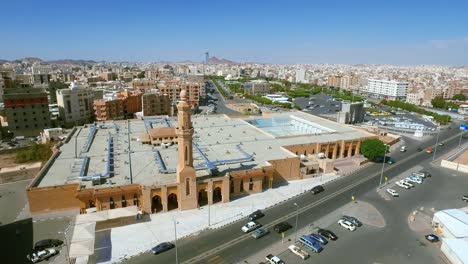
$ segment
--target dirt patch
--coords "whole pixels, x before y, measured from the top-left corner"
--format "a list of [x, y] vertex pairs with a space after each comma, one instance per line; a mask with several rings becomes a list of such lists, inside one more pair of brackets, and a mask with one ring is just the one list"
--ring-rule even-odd
[[19, 164], [15, 162], [15, 154], [1, 154], [0, 157], [0, 167], [4, 168], [5, 167], [14, 166], [19, 165]]
[[353, 216], [360, 220], [363, 224], [380, 228], [384, 228], [386, 224], [384, 218], [376, 208], [371, 204], [366, 202], [360, 201], [350, 203], [343, 208], [343, 215]]

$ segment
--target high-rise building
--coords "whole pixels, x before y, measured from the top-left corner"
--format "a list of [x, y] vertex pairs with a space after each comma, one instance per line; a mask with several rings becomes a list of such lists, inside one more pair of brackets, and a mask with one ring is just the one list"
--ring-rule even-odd
[[7, 118], [8, 126], [8, 130], [16, 136], [38, 136], [43, 129], [50, 127], [50, 118], [47, 94], [43, 89], [28, 87], [18, 87], [14, 88], [6, 88], [4, 91], [4, 100], [5, 114]]
[[169, 115], [171, 111], [171, 103], [170, 99], [168, 95], [164, 95], [152, 93], [147, 93], [142, 95], [142, 112], [143, 116], [167, 115]]
[[331, 87], [339, 88], [341, 85], [341, 80], [342, 76], [340, 75], [331, 75], [329, 76], [328, 77], [328, 86]]
[[299, 68], [301, 69], [296, 70], [296, 82], [299, 83], [304, 83], [306, 82], [305, 75], [305, 69], [303, 68]]
[[56, 91], [57, 98], [57, 102], [59, 109], [60, 117], [62, 121], [65, 125], [81, 125], [87, 123], [92, 122], [94, 116], [93, 105], [94, 94], [92, 90], [84, 87], [79, 87], [76, 82], [72, 82], [69, 89], [60, 89]]
[[408, 88], [408, 82], [404, 82], [392, 80], [383, 80], [369, 79], [366, 89], [366, 92], [373, 97], [391, 100], [406, 100], [406, 96]]

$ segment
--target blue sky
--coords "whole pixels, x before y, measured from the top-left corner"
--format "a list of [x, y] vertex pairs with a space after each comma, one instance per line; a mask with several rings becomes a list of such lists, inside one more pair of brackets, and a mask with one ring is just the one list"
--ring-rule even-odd
[[134, 61], [187, 60], [201, 61], [206, 50], [212, 55], [242, 62], [253, 61], [271, 63], [347, 63], [431, 64], [468, 65], [468, 1], [431, 1], [370, 0], [362, 1], [312, 0], [306, 1], [288, 0], [281, 1], [269, 0], [191, 1], [187, 0], [119, 1], [89, 0], [69, 1], [27, 0], [21, 1], [3, 1], [0, 22], [2, 26], [0, 45], [0, 58], [11, 59], [34, 56], [48, 60], [68, 58], [121, 61], [126, 60]]

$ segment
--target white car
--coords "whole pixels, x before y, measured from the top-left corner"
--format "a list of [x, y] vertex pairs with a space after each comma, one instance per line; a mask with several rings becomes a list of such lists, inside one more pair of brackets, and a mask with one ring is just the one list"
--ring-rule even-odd
[[398, 181], [397, 180], [396, 185], [402, 188], [408, 189], [412, 188], [406, 184], [402, 181]]
[[421, 178], [415, 177], [407, 177], [406, 179], [407, 181], [419, 184], [422, 184], [423, 182]]
[[350, 231], [354, 231], [356, 230], [356, 226], [351, 223], [351, 222], [341, 219], [338, 222], [338, 224], [346, 229], [348, 229]]
[[249, 222], [242, 227], [241, 230], [246, 233], [250, 232], [262, 226], [260, 225], [262, 224], [257, 223], [259, 222], [252, 221], [250, 222]]
[[400, 149], [400, 152], [406, 152], [407, 149], [406, 146], [402, 146]]
[[386, 189], [387, 192], [394, 197], [398, 197], [399, 196], [398, 192], [393, 189]]
[[411, 188], [415, 186], [414, 185], [405, 179], [403, 180], [401, 180], [401, 182]]
[[47, 260], [53, 256], [59, 253], [56, 249], [50, 248], [51, 249], [47, 249], [36, 252], [29, 255], [27, 257], [31, 262], [36, 263], [45, 260]]
[[304, 260], [308, 258], [309, 258], [310, 255], [306, 252], [302, 250], [302, 249], [295, 245], [290, 245], [288, 248], [290, 251], [299, 257]]

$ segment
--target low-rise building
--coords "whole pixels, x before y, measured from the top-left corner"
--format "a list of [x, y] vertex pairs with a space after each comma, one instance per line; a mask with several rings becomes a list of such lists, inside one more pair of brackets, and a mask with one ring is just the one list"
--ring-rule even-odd
[[142, 111], [141, 94], [139, 91], [135, 92], [130, 92], [126, 91], [116, 94], [117, 98], [113, 99], [104, 99], [94, 100], [94, 109], [96, 120], [100, 121], [124, 119], [124, 118], [133, 117], [133, 114]]
[[271, 85], [267, 82], [249, 82], [251, 83], [246, 83], [242, 85], [242, 87], [244, 90], [244, 94], [251, 95], [261, 95], [261, 96], [269, 94], [271, 91]]

